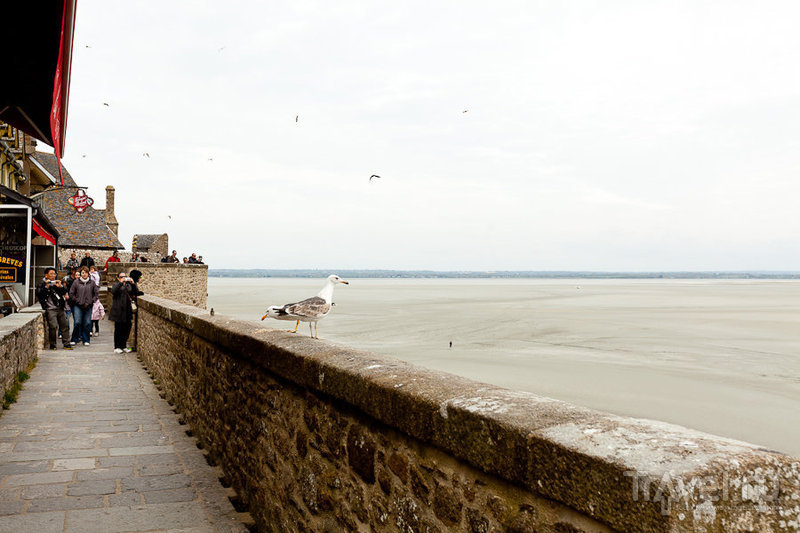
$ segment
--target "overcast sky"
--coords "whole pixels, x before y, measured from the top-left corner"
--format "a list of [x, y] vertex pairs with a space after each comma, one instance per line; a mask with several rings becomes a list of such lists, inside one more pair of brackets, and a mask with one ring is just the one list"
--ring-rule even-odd
[[79, 0], [64, 164], [103, 208], [106, 184], [114, 184], [121, 240], [129, 250], [133, 233], [167, 233], [181, 257], [198, 251], [214, 268], [328, 268], [572, 270], [800, 270], [800, 70], [798, 66], [800, 2], [647, 2], [297, 1], [137, 1]]

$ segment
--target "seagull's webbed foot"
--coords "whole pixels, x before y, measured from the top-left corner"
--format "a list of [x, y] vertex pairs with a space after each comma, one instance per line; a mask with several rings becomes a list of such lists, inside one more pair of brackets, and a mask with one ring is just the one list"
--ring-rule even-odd
[[296, 333], [299, 326], [300, 320], [297, 320], [295, 329], [293, 330], [286, 330], [291, 333]]

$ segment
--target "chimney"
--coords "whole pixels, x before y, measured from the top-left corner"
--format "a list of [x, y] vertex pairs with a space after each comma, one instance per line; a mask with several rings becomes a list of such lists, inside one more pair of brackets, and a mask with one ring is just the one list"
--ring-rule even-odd
[[105, 221], [107, 225], [115, 235], [118, 235], [118, 227], [119, 225], [114, 214], [114, 202], [115, 188], [110, 185], [106, 187], [106, 198]]

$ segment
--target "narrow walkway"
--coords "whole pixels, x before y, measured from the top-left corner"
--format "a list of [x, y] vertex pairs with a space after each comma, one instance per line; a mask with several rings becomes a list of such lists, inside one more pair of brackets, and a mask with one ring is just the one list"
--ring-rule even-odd
[[80, 346], [72, 350], [40, 351], [39, 360], [16, 403], [0, 417], [0, 532], [71, 533], [161, 531], [194, 533], [246, 531], [228, 498], [230, 489], [223, 488], [219, 481], [221, 470], [208, 466], [194, 439], [187, 436], [177, 417], [159, 394], [134, 354], [113, 354], [112, 325], [106, 321], [100, 326], [106, 329], [88, 346]]

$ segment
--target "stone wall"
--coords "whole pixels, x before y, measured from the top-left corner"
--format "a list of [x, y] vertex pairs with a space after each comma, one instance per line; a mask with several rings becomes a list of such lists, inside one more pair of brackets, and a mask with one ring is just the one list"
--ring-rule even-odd
[[38, 349], [44, 350], [49, 348], [49, 330], [47, 322], [44, 316], [44, 311], [38, 302], [30, 306], [23, 308], [18, 312], [23, 313], [34, 314], [39, 315], [40, 319], [38, 320], [36, 329], [37, 333], [37, 343]]
[[13, 385], [19, 371], [25, 371], [37, 355], [40, 342], [39, 338], [42, 321], [42, 313], [14, 313], [0, 319], [0, 396]]
[[107, 277], [108, 283], [113, 283], [118, 273], [122, 271], [128, 273], [133, 269], [138, 269], [143, 273], [138, 286], [144, 293], [205, 309], [207, 301], [208, 275], [208, 265], [169, 263], [121, 263], [110, 263]]
[[139, 351], [142, 359], [210, 455], [220, 464], [263, 531], [335, 531], [476, 532], [503, 531], [565, 533], [620, 531], [685, 532], [792, 531], [800, 521], [800, 460], [746, 444], [663, 423], [614, 416], [531, 394], [503, 389], [391, 359], [205, 312], [158, 298], [140, 298]]

